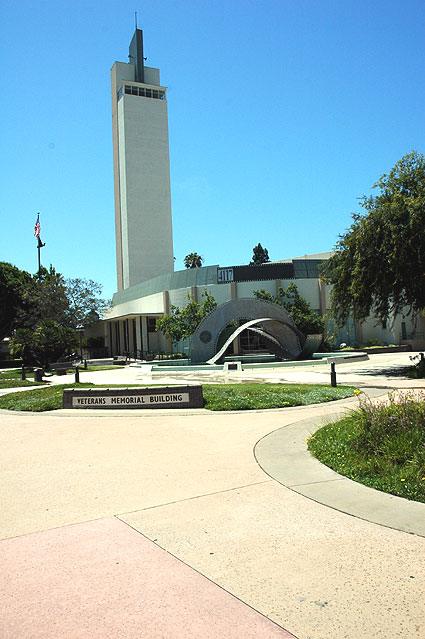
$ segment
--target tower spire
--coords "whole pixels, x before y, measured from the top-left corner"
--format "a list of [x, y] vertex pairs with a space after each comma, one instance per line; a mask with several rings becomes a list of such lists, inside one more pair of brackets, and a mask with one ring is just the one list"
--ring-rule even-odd
[[137, 11], [135, 15], [136, 21], [136, 28], [132, 39], [130, 44], [129, 51], [129, 58], [131, 63], [135, 65], [136, 69], [135, 81], [143, 83], [144, 81], [144, 67], [143, 44], [143, 30], [137, 28]]

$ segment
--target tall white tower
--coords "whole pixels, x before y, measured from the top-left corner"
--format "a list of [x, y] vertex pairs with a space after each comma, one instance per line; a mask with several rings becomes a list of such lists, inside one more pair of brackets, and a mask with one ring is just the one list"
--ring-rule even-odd
[[159, 69], [144, 66], [143, 47], [143, 31], [136, 28], [129, 50], [129, 63], [115, 62], [111, 71], [115, 204], [117, 263], [118, 291], [163, 274], [174, 270], [172, 231], [169, 158], [168, 122], [166, 88], [160, 85]]

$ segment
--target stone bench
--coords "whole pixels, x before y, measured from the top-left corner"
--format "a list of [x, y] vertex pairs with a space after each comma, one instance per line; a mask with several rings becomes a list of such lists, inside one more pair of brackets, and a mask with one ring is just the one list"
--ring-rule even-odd
[[58, 362], [50, 364], [50, 368], [58, 374], [56, 375], [65, 375], [68, 369], [72, 368], [73, 367], [71, 363], [69, 362]]

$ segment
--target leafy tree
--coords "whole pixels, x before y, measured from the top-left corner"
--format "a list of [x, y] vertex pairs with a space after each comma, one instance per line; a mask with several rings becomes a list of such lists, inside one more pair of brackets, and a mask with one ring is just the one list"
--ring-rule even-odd
[[189, 293], [187, 296], [188, 302], [185, 307], [181, 308], [171, 305], [171, 312], [158, 319], [156, 323], [156, 329], [163, 332], [165, 336], [175, 343], [182, 341], [190, 337], [194, 332], [202, 320], [213, 310], [217, 307], [217, 303], [213, 297], [206, 290], [201, 294], [205, 299], [199, 304]]
[[31, 353], [45, 366], [73, 350], [77, 344], [77, 335], [74, 329], [80, 324], [87, 326], [99, 319], [99, 313], [108, 303], [97, 296], [101, 294], [101, 286], [92, 280], [78, 279], [65, 280], [51, 265], [49, 270], [41, 266], [40, 272], [33, 276], [7, 263], [0, 263], [0, 330], [1, 338], [12, 333], [10, 348], [12, 355], [24, 358], [30, 363]]
[[264, 263], [270, 262], [270, 261], [267, 249], [262, 247], [263, 246], [259, 243], [258, 245], [253, 248], [253, 255], [252, 260], [249, 265], [260, 265]]
[[44, 367], [66, 354], [70, 353], [77, 346], [77, 335], [75, 331], [68, 327], [62, 326], [57, 322], [53, 320], [48, 320], [40, 322], [35, 330], [27, 329], [17, 329], [12, 336], [10, 343], [10, 349], [13, 356], [22, 358], [28, 350], [32, 351]]
[[88, 326], [98, 321], [100, 312], [111, 303], [99, 297], [102, 289], [101, 285], [91, 280], [77, 278], [65, 280], [61, 274], [56, 272], [53, 266], [48, 269], [41, 267], [40, 272], [33, 276], [8, 263], [0, 262], [0, 339], [10, 334], [15, 328], [24, 328], [35, 329], [41, 321], [52, 320], [65, 327], [75, 327], [81, 324]]
[[56, 272], [54, 267], [50, 264], [50, 268], [41, 267], [40, 272], [33, 276], [29, 282], [24, 294], [24, 299], [26, 307], [22, 310], [19, 316], [19, 322], [22, 327], [34, 328], [42, 321], [52, 320], [64, 326], [69, 326], [69, 302], [66, 294], [65, 281], [62, 275]]
[[19, 325], [19, 316], [21, 311], [25, 309], [26, 305], [24, 298], [25, 292], [31, 280], [31, 275], [25, 271], [21, 270], [9, 263], [5, 262], [0, 262], [0, 339], [10, 335], [13, 329]]
[[204, 260], [198, 253], [194, 252], [185, 256], [184, 260], [184, 264], [185, 268], [189, 269], [202, 267], [202, 264]]
[[307, 300], [299, 294], [297, 286], [291, 283], [286, 290], [279, 286], [277, 298], [263, 289], [254, 291], [254, 296], [258, 299], [264, 299], [282, 306], [291, 316], [296, 326], [304, 335], [317, 334], [322, 334], [324, 331], [324, 320], [317, 312], [313, 310]]
[[73, 351], [77, 344], [77, 333], [71, 328], [63, 326], [52, 320], [48, 320], [40, 323], [34, 333], [35, 340], [34, 345], [34, 349], [43, 365], [47, 365], [51, 362], [56, 361], [62, 356], [68, 354]]
[[11, 355], [15, 357], [24, 359], [25, 355], [29, 350], [33, 350], [34, 342], [34, 330], [27, 328], [19, 328], [14, 331], [9, 343], [9, 347]]
[[110, 305], [110, 301], [100, 298], [102, 290], [102, 286], [94, 281], [80, 278], [73, 278], [65, 280], [65, 293], [68, 301], [69, 307], [67, 311], [69, 324], [75, 328], [79, 325], [88, 326], [97, 322], [101, 311]]
[[333, 285], [331, 311], [340, 326], [352, 314], [357, 320], [363, 320], [373, 313], [383, 321], [403, 310], [404, 314], [414, 314], [425, 307], [425, 156], [413, 151], [395, 164], [389, 173], [381, 176], [373, 188], [379, 189], [379, 195], [361, 198], [362, 214], [353, 214], [353, 223], [338, 241], [335, 254], [323, 265], [322, 276], [326, 282]]

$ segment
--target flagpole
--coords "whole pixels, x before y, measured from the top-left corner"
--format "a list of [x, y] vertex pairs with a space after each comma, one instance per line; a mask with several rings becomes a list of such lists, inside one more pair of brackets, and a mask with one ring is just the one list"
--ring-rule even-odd
[[45, 246], [45, 243], [42, 243], [40, 235], [40, 230], [41, 230], [39, 218], [41, 213], [37, 212], [37, 218], [34, 229], [34, 234], [37, 239], [38, 259], [38, 277], [40, 280], [41, 274], [41, 248]]
[[41, 272], [41, 243], [39, 237], [38, 239], [38, 243], [37, 247], [38, 251], [38, 277], [40, 280]]

